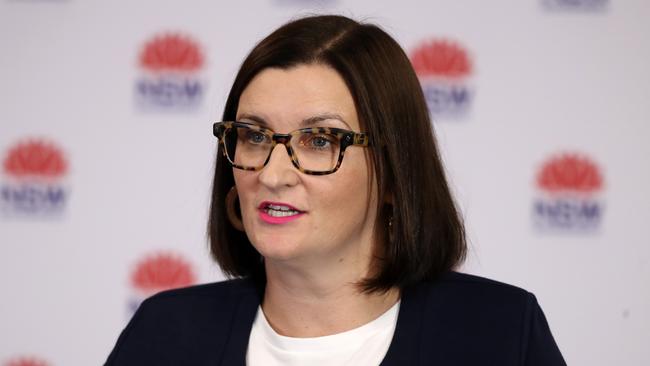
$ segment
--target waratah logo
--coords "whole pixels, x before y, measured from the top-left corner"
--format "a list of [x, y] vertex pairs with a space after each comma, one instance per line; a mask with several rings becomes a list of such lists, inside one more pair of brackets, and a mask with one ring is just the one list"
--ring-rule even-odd
[[28, 356], [30, 357], [21, 357], [12, 359], [4, 363], [3, 366], [49, 366], [49, 363], [41, 359], [34, 357]]
[[543, 164], [536, 177], [536, 184], [538, 191], [538, 196], [534, 202], [533, 214], [536, 225], [541, 229], [564, 230], [593, 230], [599, 227], [602, 219], [604, 206], [601, 195], [604, 185], [603, 178], [597, 165], [585, 155], [574, 153], [565, 153], [551, 158]]
[[64, 182], [68, 169], [68, 164], [61, 149], [53, 143], [42, 139], [28, 139], [9, 148], [3, 162], [3, 178], [0, 184], [0, 204], [3, 215], [55, 215], [62, 212], [69, 194]]
[[190, 286], [196, 284], [196, 276], [191, 264], [180, 255], [172, 252], [158, 252], [146, 256], [137, 263], [134, 270], [131, 274], [130, 283], [134, 293], [129, 302], [129, 310], [132, 312], [136, 310], [142, 300], [156, 293], [171, 289]]
[[432, 39], [419, 44], [411, 54], [411, 62], [420, 80], [425, 97], [431, 114], [435, 120], [447, 117], [457, 117], [467, 112], [471, 103], [473, 94], [469, 84], [469, 79], [473, 71], [472, 64], [467, 51], [457, 43], [442, 39]]
[[145, 44], [139, 56], [139, 65], [142, 71], [142, 75], [136, 83], [136, 98], [140, 106], [149, 109], [167, 109], [184, 110], [198, 107], [204, 93], [204, 82], [200, 79], [199, 75], [204, 65], [204, 57], [198, 44], [188, 36], [172, 33], [158, 35]]

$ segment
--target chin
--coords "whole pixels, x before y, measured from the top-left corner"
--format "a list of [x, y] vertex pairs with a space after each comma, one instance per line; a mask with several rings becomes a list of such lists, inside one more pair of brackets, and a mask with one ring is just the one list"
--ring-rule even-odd
[[294, 237], [290, 239], [279, 235], [258, 237], [251, 241], [256, 249], [265, 259], [270, 260], [285, 261], [300, 257], [303, 252]]

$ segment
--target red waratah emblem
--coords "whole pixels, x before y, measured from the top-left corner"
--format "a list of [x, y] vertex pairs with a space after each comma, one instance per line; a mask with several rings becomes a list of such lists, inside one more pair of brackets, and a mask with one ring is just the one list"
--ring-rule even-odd
[[196, 280], [190, 264], [177, 255], [170, 253], [160, 253], [150, 256], [139, 262], [131, 278], [132, 285], [139, 290], [150, 293], [157, 292], [169, 289], [189, 286], [195, 284]]
[[5, 366], [46, 366], [50, 365], [46, 362], [42, 360], [30, 357], [24, 357], [26, 358], [21, 358], [9, 361], [10, 362], [5, 363]]
[[415, 49], [411, 56], [411, 62], [418, 76], [423, 77], [429, 76], [453, 78], [459, 78], [464, 77], [470, 74], [472, 67], [466, 51], [458, 45], [450, 41], [434, 39], [423, 43]]
[[3, 166], [4, 172], [8, 175], [19, 178], [32, 177], [58, 178], [67, 172], [67, 164], [60, 149], [50, 143], [38, 140], [30, 140], [16, 145], [10, 149], [4, 161]]
[[140, 56], [140, 65], [144, 68], [153, 71], [169, 71], [171, 70], [188, 72], [197, 70], [201, 68], [203, 64], [203, 57], [197, 44], [188, 37], [176, 34], [167, 34], [155, 38], [151, 41], [147, 42]]
[[570, 192], [591, 193], [601, 189], [603, 182], [602, 178], [596, 165], [586, 157], [576, 154], [564, 154], [546, 162], [543, 166], [537, 177], [537, 185], [541, 189], [551, 193], [564, 192]]

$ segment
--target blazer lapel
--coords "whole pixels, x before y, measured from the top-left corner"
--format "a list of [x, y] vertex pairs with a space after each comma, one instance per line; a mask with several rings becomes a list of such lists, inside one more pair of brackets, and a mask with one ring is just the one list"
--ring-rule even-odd
[[252, 327], [260, 302], [259, 296], [255, 288], [252, 286], [241, 290], [238, 303], [234, 310], [229, 337], [223, 355], [220, 365], [229, 366], [234, 365], [245, 366], [249, 338]]
[[420, 346], [423, 314], [426, 304], [426, 293], [423, 288], [416, 285], [403, 289], [401, 297], [401, 302], [395, 331], [390, 345], [386, 355], [380, 365], [381, 366], [419, 365]]
[[[423, 314], [427, 300], [427, 294], [424, 288], [418, 285], [402, 289], [401, 302], [395, 331], [387, 353], [380, 366], [388, 366], [419, 365], [420, 346]], [[234, 309], [230, 332], [220, 365], [229, 366], [245, 366], [249, 338], [252, 327], [260, 302], [260, 296], [253, 285], [241, 290], [237, 305]]]

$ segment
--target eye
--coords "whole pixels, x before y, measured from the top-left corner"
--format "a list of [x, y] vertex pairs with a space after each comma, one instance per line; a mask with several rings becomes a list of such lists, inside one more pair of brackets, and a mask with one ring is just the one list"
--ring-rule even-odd
[[259, 131], [253, 130], [249, 130], [246, 134], [246, 141], [252, 144], [261, 144], [265, 142], [268, 138], [266, 135]]
[[312, 139], [312, 145], [316, 147], [323, 148], [328, 146], [330, 142], [329, 140], [322, 136], [317, 136]]
[[301, 145], [311, 149], [318, 150], [327, 150], [331, 149], [332, 145], [336, 145], [338, 142], [336, 137], [332, 135], [322, 134], [317, 134], [313, 135], [309, 134], [304, 136], [301, 140]]

